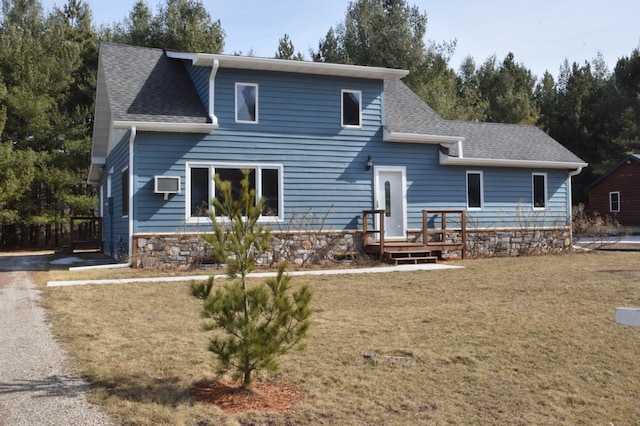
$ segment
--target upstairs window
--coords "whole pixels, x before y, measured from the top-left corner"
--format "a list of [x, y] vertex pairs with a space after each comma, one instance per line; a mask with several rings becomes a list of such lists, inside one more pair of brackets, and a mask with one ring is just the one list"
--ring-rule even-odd
[[610, 192], [609, 195], [610, 208], [610, 212], [619, 212], [620, 210], [620, 193], [618, 192]]
[[545, 209], [547, 200], [546, 181], [546, 174], [532, 174], [533, 196], [533, 209]]
[[241, 123], [258, 123], [258, 85], [250, 83], [236, 83], [235, 88], [235, 104], [236, 122]]
[[483, 196], [482, 179], [482, 172], [473, 172], [469, 171], [467, 174], [467, 209], [481, 209], [482, 207]]
[[342, 127], [350, 127], [359, 128], [361, 127], [362, 95], [360, 91], [346, 90], [342, 90]]

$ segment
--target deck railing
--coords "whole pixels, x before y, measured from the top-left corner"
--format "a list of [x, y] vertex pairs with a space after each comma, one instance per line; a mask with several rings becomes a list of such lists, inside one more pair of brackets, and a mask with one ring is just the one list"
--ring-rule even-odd
[[[422, 244], [427, 247], [433, 248], [434, 251], [450, 249], [461, 250], [462, 258], [465, 258], [466, 250], [466, 210], [422, 210]], [[384, 209], [363, 210], [363, 249], [370, 253], [378, 252], [382, 259], [385, 251]]]
[[[384, 236], [385, 232], [384, 223], [384, 209], [378, 209], [376, 210], [367, 210], [363, 211], [363, 248], [366, 252], [368, 246], [379, 245], [380, 250], [379, 253], [382, 259], [384, 252]], [[371, 243], [371, 236], [375, 237], [375, 243]]]
[[444, 249], [449, 248], [461, 250], [461, 254], [463, 259], [465, 258], [466, 246], [466, 210], [422, 210], [423, 221], [423, 240], [425, 244], [430, 247], [440, 247]]

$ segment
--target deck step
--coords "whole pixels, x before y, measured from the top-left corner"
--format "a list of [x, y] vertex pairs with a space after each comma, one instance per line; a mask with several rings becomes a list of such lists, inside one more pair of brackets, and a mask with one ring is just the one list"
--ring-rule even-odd
[[423, 249], [410, 251], [406, 250], [385, 250], [384, 255], [387, 261], [391, 262], [397, 265], [400, 263], [411, 263], [415, 264], [422, 263], [436, 263], [438, 259], [436, 256], [432, 256], [431, 250], [427, 250]]
[[437, 263], [438, 258], [434, 256], [426, 256], [424, 257], [413, 257], [395, 258], [391, 258], [395, 265], [397, 265], [401, 263], [410, 263], [414, 264], [425, 263]]

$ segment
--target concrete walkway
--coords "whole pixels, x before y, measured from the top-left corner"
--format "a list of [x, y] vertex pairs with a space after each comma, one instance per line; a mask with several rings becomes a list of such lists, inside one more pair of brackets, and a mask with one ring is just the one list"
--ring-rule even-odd
[[[382, 266], [367, 268], [333, 269], [303, 270], [288, 271], [287, 274], [294, 276], [317, 275], [371, 274], [399, 272], [456, 269], [463, 268], [458, 266], [443, 264], [431, 264], [404, 265], [390, 266]], [[207, 279], [212, 275], [190, 275], [188, 276], [156, 277], [121, 279], [81, 280], [57, 281], [49, 281], [46, 286], [50, 287], [73, 286], [82, 285], [127, 284], [142, 282], [176, 282], [193, 280], [198, 281]], [[272, 277], [276, 275], [276, 272], [260, 272], [247, 275], [250, 277], [259, 278]], [[214, 275], [214, 279], [226, 278], [225, 274]], [[83, 271], [82, 267], [73, 269], [77, 271]]]
[[85, 394], [89, 387], [83, 380], [70, 374], [64, 367], [65, 355], [55, 341], [46, 318], [44, 309], [39, 305], [40, 293], [30, 278], [28, 271], [48, 269], [48, 256], [21, 253], [17, 255], [0, 255], [0, 426], [45, 425], [113, 425], [112, 421], [100, 408], [87, 402]]

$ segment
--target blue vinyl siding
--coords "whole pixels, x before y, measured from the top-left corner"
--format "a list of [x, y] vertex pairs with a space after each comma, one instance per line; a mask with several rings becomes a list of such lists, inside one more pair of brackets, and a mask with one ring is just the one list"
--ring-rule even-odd
[[[366, 171], [365, 166], [369, 154], [376, 166], [406, 166], [408, 228], [421, 228], [422, 209], [466, 209], [466, 170], [477, 170], [483, 172], [484, 198], [483, 210], [469, 212], [471, 227], [508, 227], [528, 225], [534, 220], [537, 226], [565, 225], [568, 205], [567, 171], [539, 170], [547, 175], [547, 209], [534, 212], [531, 205], [532, 191], [532, 170], [520, 169], [445, 167], [439, 165], [439, 145], [388, 143], [382, 141], [382, 81], [220, 69], [216, 77], [215, 112], [220, 127], [209, 135], [193, 134], [138, 132], [134, 146], [134, 202], [129, 211], [135, 212], [134, 233], [170, 233], [210, 231], [211, 225], [187, 223], [186, 163], [244, 163], [277, 164], [283, 166], [284, 223], [267, 222], [275, 231], [285, 229], [292, 215], [311, 212], [319, 218], [327, 217], [321, 223], [326, 230], [360, 229], [362, 211], [373, 207], [373, 170]], [[235, 82], [254, 83], [259, 85], [259, 122], [255, 124], [235, 123]], [[341, 125], [341, 89], [362, 91], [362, 129], [344, 129]], [[181, 177], [181, 191], [165, 200], [162, 195], [153, 193], [153, 175], [176, 175]], [[203, 103], [207, 107], [209, 68], [187, 66]], [[110, 161], [122, 164], [116, 167], [112, 182], [114, 199], [118, 203], [119, 175], [127, 152], [118, 146]], [[116, 205], [113, 211], [117, 220], [120, 206]], [[117, 229], [127, 230], [119, 224]]]
[[[122, 217], [122, 170], [128, 166], [129, 158], [128, 144], [129, 138], [129, 132], [127, 132], [109, 155], [102, 176], [101, 184], [105, 189], [103, 203], [103, 210], [104, 214], [103, 221], [103, 234], [104, 252], [114, 256], [120, 242], [125, 246], [122, 247], [128, 249], [129, 237], [128, 217]], [[111, 197], [107, 199], [107, 181], [109, 176], [111, 176]], [[129, 207], [129, 214], [134, 214], [131, 204]], [[112, 203], [111, 207], [108, 203]]]

